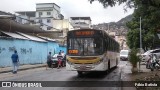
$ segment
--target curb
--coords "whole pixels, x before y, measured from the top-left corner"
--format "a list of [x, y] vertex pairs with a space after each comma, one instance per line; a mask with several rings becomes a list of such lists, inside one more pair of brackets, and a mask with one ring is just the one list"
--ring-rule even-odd
[[[38, 66], [25, 68], [18, 69], [18, 71], [22, 71], [25, 70], [38, 68], [42, 67], [46, 67], [46, 65], [40, 65], [42, 66]], [[0, 72], [0, 74], [5, 73], [12, 72], [12, 70], [8, 70]]]

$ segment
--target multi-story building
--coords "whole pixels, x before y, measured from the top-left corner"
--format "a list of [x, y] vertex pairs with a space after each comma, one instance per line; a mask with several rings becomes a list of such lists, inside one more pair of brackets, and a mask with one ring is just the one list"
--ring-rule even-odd
[[42, 29], [47, 30], [51, 30], [53, 26], [53, 20], [58, 19], [63, 19], [64, 18], [62, 14], [60, 14], [60, 8], [57, 4], [53, 3], [37, 3], [36, 6], [36, 22], [39, 22], [42, 27]]
[[56, 29], [53, 26], [53, 20], [60, 20], [64, 19], [64, 17], [60, 12], [60, 8], [57, 4], [53, 3], [37, 3], [36, 6], [36, 11], [27, 11], [15, 12], [19, 14], [17, 18], [17, 22], [24, 24], [34, 24], [38, 25], [44, 30], [51, 30]]
[[72, 25], [71, 24], [68, 19], [64, 19], [62, 20], [53, 20], [53, 27], [55, 28], [63, 31], [63, 36], [65, 37], [67, 34], [67, 32], [74, 29]]
[[91, 28], [91, 18], [89, 17], [70, 17], [70, 20], [72, 25], [75, 29], [84, 28]]

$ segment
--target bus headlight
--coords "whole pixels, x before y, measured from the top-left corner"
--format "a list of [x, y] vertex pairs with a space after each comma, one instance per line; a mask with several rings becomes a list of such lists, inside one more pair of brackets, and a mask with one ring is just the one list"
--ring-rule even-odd
[[66, 62], [71, 65], [74, 64], [72, 63], [67, 59], [66, 58]]

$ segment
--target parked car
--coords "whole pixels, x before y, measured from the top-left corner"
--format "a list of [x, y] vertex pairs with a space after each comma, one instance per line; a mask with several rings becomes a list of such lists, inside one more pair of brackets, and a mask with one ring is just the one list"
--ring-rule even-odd
[[128, 60], [129, 52], [129, 50], [121, 50], [120, 53], [120, 60]]
[[142, 62], [147, 62], [147, 57], [151, 54], [156, 54], [158, 60], [159, 58], [160, 60], [160, 49], [156, 49], [152, 50], [149, 50], [143, 54], [141, 54], [142, 58]]
[[[57, 67], [58, 65], [58, 60], [57, 55], [59, 54], [55, 54], [52, 58], [53, 64], [52, 62], [53, 67]], [[62, 65], [63, 67], [66, 66], [66, 57], [64, 55], [64, 58], [62, 60]]]

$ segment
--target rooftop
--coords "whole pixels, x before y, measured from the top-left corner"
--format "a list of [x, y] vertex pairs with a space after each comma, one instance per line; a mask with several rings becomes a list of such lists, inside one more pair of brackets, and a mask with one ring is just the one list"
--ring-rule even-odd
[[29, 39], [18, 34], [9, 32], [1, 31], [0, 32], [1, 32], [5, 34], [10, 37], [18, 39]]
[[13, 14], [9, 13], [8, 13], [1, 11], [0, 12], [0, 16], [3, 15], [10, 15], [10, 17], [7, 18], [6, 16], [4, 17], [5, 16], [0, 17], [0, 29], [1, 31], [10, 32], [15, 32], [19, 31], [17, 32], [30, 33], [36, 33], [34, 34], [39, 33], [50, 33], [59, 32], [59, 30], [55, 29], [52, 31], [46, 31], [41, 29], [40, 26], [33, 25], [23, 24], [16, 22], [14, 19], [10, 18], [11, 17], [18, 17]]
[[31, 17], [35, 17], [35, 15], [36, 11], [17, 11], [16, 13], [23, 15], [30, 16]]
[[47, 4], [53, 4], [59, 7], [59, 8], [61, 7], [54, 3], [36, 3], [36, 5], [40, 5]]
[[90, 20], [91, 22], [91, 18], [89, 17], [69, 17], [73, 20]]
[[36, 41], [42, 42], [46, 42], [46, 41], [42, 39], [35, 36], [28, 35], [20, 32], [16, 32], [19, 34], [31, 40]]

